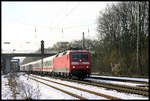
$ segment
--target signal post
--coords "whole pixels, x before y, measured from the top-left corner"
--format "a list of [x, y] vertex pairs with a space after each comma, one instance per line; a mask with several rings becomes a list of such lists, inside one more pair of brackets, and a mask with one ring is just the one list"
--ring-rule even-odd
[[41, 40], [41, 61], [42, 71], [43, 73], [43, 63], [44, 51], [44, 42], [45, 41]]

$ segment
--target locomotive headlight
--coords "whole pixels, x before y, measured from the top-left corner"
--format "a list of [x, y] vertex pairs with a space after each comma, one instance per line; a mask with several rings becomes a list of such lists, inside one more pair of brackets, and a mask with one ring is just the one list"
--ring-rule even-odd
[[87, 65], [86, 68], [89, 68]]
[[75, 68], [75, 66], [72, 67]]

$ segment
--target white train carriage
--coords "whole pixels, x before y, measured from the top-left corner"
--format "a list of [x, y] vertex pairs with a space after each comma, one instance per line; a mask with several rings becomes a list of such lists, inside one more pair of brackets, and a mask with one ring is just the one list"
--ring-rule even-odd
[[43, 71], [48, 72], [52, 72], [53, 70], [53, 59], [54, 59], [56, 55], [49, 57], [43, 59], [43, 68], [41, 68]]
[[43, 71], [48, 72], [52, 72], [53, 70], [53, 60], [56, 55], [49, 57], [43, 59], [43, 69], [42, 66], [42, 60], [41, 59], [36, 61], [25, 64], [20, 66], [20, 71], [24, 71], [29, 72], [27, 71], [34, 72], [39, 72]]

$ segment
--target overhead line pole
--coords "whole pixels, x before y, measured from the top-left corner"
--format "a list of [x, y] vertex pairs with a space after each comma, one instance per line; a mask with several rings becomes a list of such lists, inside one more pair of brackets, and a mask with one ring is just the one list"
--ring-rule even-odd
[[141, 74], [144, 73], [142, 71], [141, 58], [141, 52], [140, 39], [140, 34], [141, 30], [140, 23], [140, 11], [141, 13], [140, 6], [140, 2], [138, 2], [137, 5], [137, 69], [139, 69]]
[[83, 31], [83, 35], [82, 44], [82, 48], [85, 49], [85, 42], [84, 37], [84, 33]]

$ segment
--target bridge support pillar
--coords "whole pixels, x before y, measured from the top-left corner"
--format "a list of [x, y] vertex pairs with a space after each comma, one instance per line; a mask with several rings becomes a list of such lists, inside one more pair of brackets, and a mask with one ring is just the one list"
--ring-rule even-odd
[[21, 60], [17, 59], [11, 59], [11, 71], [17, 72], [17, 70], [18, 72], [20, 68], [19, 67], [19, 61]]
[[9, 73], [11, 70], [11, 60], [10, 62], [11, 58], [12, 57], [6, 57], [5, 60], [5, 70], [6, 68], [5, 73]]

